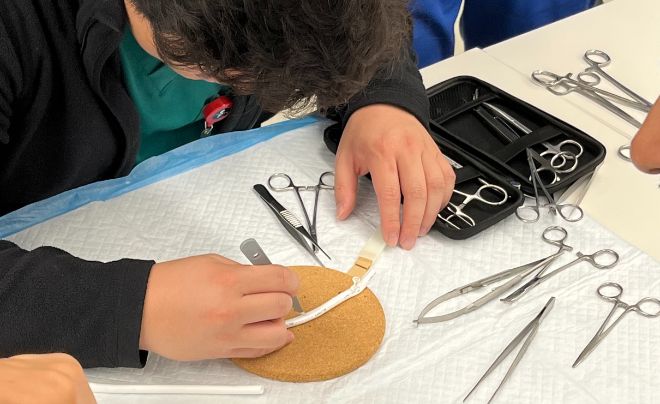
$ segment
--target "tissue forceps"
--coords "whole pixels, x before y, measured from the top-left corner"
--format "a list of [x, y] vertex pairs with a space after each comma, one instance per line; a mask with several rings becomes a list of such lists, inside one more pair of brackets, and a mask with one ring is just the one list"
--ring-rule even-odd
[[[558, 247], [557, 252], [548, 256], [521, 266], [506, 270], [457, 288], [437, 298], [428, 304], [421, 312], [417, 319], [412, 322], [416, 324], [434, 323], [447, 321], [472, 312], [501, 296], [513, 288], [534, 271], [545, 268], [566, 251], [572, 251], [573, 247], [565, 244], [568, 234], [566, 230], [559, 226], [550, 226], [543, 231], [541, 238], [545, 242]], [[466, 306], [453, 312], [437, 316], [425, 316], [429, 312], [442, 303], [449, 300], [506, 279], [510, 279]], [[559, 232], [560, 237], [553, 236]]]
[[532, 321], [525, 326], [515, 338], [511, 341], [494, 361], [463, 400], [464, 403], [487, 376], [491, 374], [494, 369], [519, 345], [522, 343], [522, 345], [515, 357], [507, 372], [488, 402], [489, 404], [501, 389], [505, 383], [510, 377], [517, 366], [528, 349], [537, 333], [541, 323], [553, 307], [555, 301], [555, 297], [551, 297], [542, 309]]
[[[530, 290], [558, 274], [575, 265], [583, 261], [590, 263], [594, 267], [598, 269], [609, 269], [615, 266], [619, 260], [619, 256], [614, 250], [608, 249], [602, 249], [588, 255], [577, 251], [578, 258], [556, 269], [551, 272], [547, 272], [550, 266], [546, 266], [536, 273], [533, 278], [528, 281], [510, 295], [500, 300], [503, 302], [512, 303], [518, 300]], [[602, 258], [608, 257], [613, 259], [611, 262], [602, 262]]]
[[268, 191], [262, 184], [256, 184], [252, 187], [264, 201], [287, 231], [313, 258], [321, 266], [326, 267], [318, 257], [313, 249], [307, 242], [308, 241], [319, 249], [327, 258], [331, 260], [330, 256], [325, 252], [311, 236], [300, 222], [298, 218], [280, 204]]
[[[276, 173], [270, 176], [268, 180], [268, 185], [271, 190], [278, 192], [293, 190], [302, 209], [309, 232], [314, 241], [318, 241], [316, 226], [318, 201], [320, 190], [325, 189], [334, 190], [334, 172], [327, 171], [321, 174], [316, 185], [306, 186], [298, 186], [294, 184], [292, 178], [285, 173]], [[311, 221], [300, 194], [300, 191], [314, 191], [315, 195], [312, 219]], [[282, 179], [286, 182], [279, 184], [273, 180]], [[329, 177], [333, 178], [332, 184], [328, 181]], [[316, 245], [312, 247], [316, 250]]]
[[[648, 297], [641, 298], [636, 304], [632, 305], [619, 300], [623, 292], [623, 288], [618, 284], [613, 282], [608, 282], [599, 286], [596, 293], [603, 299], [614, 303], [610, 312], [594, 336], [580, 354], [572, 366], [574, 368], [586, 359], [621, 320], [624, 316], [630, 312], [635, 312], [647, 318], [654, 318], [660, 316], [660, 300], [656, 298]], [[614, 322], [607, 328], [606, 327], [609, 322], [618, 308], [625, 309]], [[607, 288], [612, 288], [617, 291], [613, 294], [602, 291]], [[645, 305], [650, 306], [650, 311], [642, 306]]]
[[[464, 197], [463, 201], [458, 205], [454, 203], [450, 202], [445, 209], [451, 213], [451, 214], [446, 217], [442, 217], [442, 212], [438, 213], [438, 218], [457, 230], [460, 230], [460, 227], [452, 222], [452, 218], [456, 217], [471, 227], [474, 227], [476, 224], [475, 220], [462, 210], [470, 203], [475, 200], [486, 205], [497, 206], [504, 204], [508, 198], [508, 194], [505, 189], [497, 185], [491, 184], [481, 178], [477, 178], [482, 185], [472, 194], [470, 194], [454, 189], [453, 192], [458, 195]], [[489, 189], [495, 191], [502, 195], [502, 199], [496, 200], [490, 200], [482, 194], [482, 192]]]

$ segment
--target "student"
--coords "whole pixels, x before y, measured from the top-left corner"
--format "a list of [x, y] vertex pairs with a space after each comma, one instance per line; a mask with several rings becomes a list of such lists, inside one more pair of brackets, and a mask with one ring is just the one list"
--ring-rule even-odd
[[637, 168], [644, 172], [652, 174], [660, 174], [660, 98], [657, 99], [646, 119], [631, 143], [631, 157], [633, 162]]
[[[320, 108], [332, 108], [345, 128], [336, 159], [337, 218], [345, 219], [355, 207], [358, 175], [371, 174], [379, 205], [384, 236], [389, 244], [411, 249], [417, 237], [428, 232], [438, 211], [447, 203], [453, 189], [454, 173], [428, 133], [428, 101], [409, 46], [409, 18], [404, 0], [348, 0], [329, 2], [298, 0], [243, 1], [239, 0], [66, 0], [0, 1], [0, 215], [80, 185], [128, 174], [136, 162], [199, 137], [204, 126], [200, 112], [206, 101], [224, 93], [233, 99], [231, 115], [212, 128], [217, 132], [255, 128], [268, 113], [315, 99]], [[0, 239], [0, 358], [22, 353], [67, 352], [80, 361], [83, 367], [143, 367], [147, 350], [177, 360], [259, 356], [280, 348], [293, 338], [281, 319], [288, 312], [299, 282], [292, 272], [278, 265], [247, 268], [219, 255], [203, 255], [164, 262], [130, 259], [104, 263], [83, 260], [47, 245], [29, 252]], [[400, 218], [400, 194], [406, 198]]]
[[600, 2], [596, 0], [542, 0], [538, 1], [520, 0], [465, 0], [461, 24], [461, 29], [464, 39], [466, 50], [475, 47], [483, 48], [535, 29], [588, 9]]
[[477, 46], [483, 48], [585, 10], [599, 3], [599, 0], [543, 0], [537, 1], [521, 0], [414, 0], [411, 5], [411, 10], [414, 20], [414, 47], [418, 55], [418, 64], [420, 68], [437, 62], [454, 54], [454, 25], [462, 3], [463, 11], [460, 23], [460, 28], [466, 50]]

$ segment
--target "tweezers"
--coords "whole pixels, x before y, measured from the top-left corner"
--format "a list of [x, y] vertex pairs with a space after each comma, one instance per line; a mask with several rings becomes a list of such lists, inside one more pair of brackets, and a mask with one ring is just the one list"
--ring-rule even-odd
[[465, 402], [489, 374], [518, 346], [522, 343], [521, 347], [501, 382], [491, 397], [488, 403], [492, 402], [497, 393], [499, 392], [505, 383], [510, 377], [526, 352], [538, 331], [541, 323], [548, 313], [554, 307], [555, 297], [551, 297], [543, 308], [531, 322], [523, 328], [519, 334], [510, 342], [499, 356], [495, 360], [476, 384], [463, 400]]
[[292, 213], [281, 205], [269, 192], [263, 184], [257, 184], [252, 187], [265, 202], [286, 230], [313, 258], [317, 263], [323, 267], [325, 266], [315, 253], [313, 249], [308, 242], [315, 246], [330, 260], [332, 259], [313, 239], [309, 233], [304, 227], [298, 218]]

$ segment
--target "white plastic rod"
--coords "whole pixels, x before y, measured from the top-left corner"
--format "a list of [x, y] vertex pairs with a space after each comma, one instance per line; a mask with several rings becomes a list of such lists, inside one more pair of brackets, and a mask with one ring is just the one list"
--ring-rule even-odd
[[135, 384], [110, 384], [90, 382], [90, 387], [93, 393], [114, 394], [130, 394], [155, 395], [159, 394], [170, 395], [260, 395], [264, 393], [264, 387], [260, 385], [227, 386], [221, 385], [153, 385], [147, 384], [143, 385]]

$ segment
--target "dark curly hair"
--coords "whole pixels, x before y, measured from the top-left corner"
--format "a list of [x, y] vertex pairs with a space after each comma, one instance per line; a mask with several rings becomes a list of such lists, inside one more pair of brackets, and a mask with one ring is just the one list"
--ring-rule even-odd
[[275, 111], [302, 105], [308, 106], [312, 100], [321, 108], [340, 105], [364, 88], [376, 74], [385, 74], [402, 54], [410, 35], [410, 23], [406, 0], [131, 0], [135, 8], [152, 24], [155, 45], [160, 56], [166, 63], [176, 66], [198, 68], [205, 74], [232, 87], [236, 94], [255, 94], [264, 109]]

